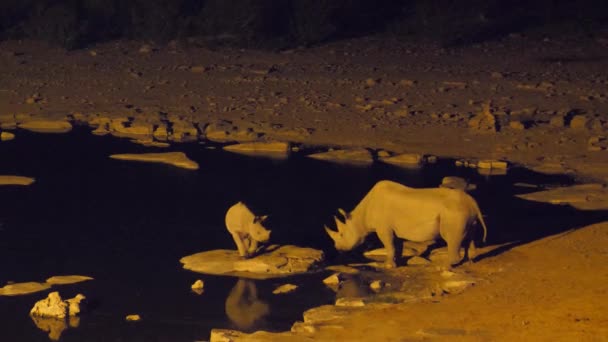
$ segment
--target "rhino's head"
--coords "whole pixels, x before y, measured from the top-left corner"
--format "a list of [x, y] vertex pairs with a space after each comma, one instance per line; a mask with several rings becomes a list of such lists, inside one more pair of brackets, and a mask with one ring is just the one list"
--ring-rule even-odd
[[267, 219], [267, 215], [262, 216], [255, 216], [253, 222], [251, 226], [250, 234], [255, 241], [262, 242], [267, 242], [270, 237], [271, 231], [266, 229], [263, 225], [263, 222]]
[[344, 217], [344, 222], [341, 222], [335, 215], [334, 218], [336, 225], [338, 231], [334, 231], [325, 226], [325, 229], [327, 233], [334, 242], [335, 248], [340, 251], [347, 251], [351, 250], [359, 245], [363, 242], [363, 237], [359, 234], [354, 222], [350, 215], [340, 208], [339, 211]]

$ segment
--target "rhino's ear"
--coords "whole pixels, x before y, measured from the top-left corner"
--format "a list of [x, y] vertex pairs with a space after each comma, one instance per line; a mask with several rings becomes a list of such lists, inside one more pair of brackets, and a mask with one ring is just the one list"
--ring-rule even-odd
[[350, 214], [345, 211], [344, 209], [340, 208], [338, 208], [338, 211], [344, 218], [346, 220], [350, 219]]
[[256, 223], [263, 223], [268, 217], [268, 215], [264, 215], [262, 216], [255, 216], [253, 222]]

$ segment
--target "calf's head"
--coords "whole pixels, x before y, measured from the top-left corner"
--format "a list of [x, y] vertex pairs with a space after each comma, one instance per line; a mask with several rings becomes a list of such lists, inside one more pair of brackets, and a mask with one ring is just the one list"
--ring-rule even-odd
[[364, 236], [360, 236], [351, 217], [343, 210], [339, 208], [339, 212], [344, 216], [344, 222], [341, 222], [335, 215], [334, 218], [336, 225], [338, 231], [334, 231], [325, 226], [325, 229], [327, 233], [334, 242], [335, 248], [340, 251], [347, 251], [351, 250], [359, 245], [363, 242]]
[[267, 242], [270, 237], [271, 231], [266, 229], [263, 225], [263, 222], [267, 219], [267, 215], [262, 216], [255, 216], [253, 222], [251, 226], [250, 234], [255, 241], [262, 242]]

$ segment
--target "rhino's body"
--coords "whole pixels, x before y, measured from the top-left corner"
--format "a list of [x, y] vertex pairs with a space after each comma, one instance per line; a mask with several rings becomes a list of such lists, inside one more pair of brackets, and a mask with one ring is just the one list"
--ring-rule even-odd
[[266, 229], [262, 224], [267, 216], [255, 216], [247, 206], [243, 202], [239, 202], [228, 209], [225, 219], [226, 228], [231, 234], [238, 249], [240, 257], [250, 257], [256, 252], [259, 242], [267, 242], [270, 236], [270, 231]]
[[487, 231], [476, 202], [471, 196], [460, 190], [444, 188], [426, 188], [422, 189], [412, 188], [387, 180], [376, 183], [351, 213], [347, 214], [340, 210], [345, 216], [345, 223], [336, 220], [338, 232], [326, 229], [338, 250], [350, 250], [362, 243], [368, 234], [376, 232], [387, 252], [387, 267], [395, 267], [395, 249], [393, 240], [395, 235], [400, 238], [418, 242], [434, 240], [440, 237], [447, 242], [449, 264], [453, 265], [459, 263], [461, 258], [459, 252], [462, 242], [471, 238], [470, 234], [471, 226], [476, 220], [480, 221], [484, 229], [484, 241]]

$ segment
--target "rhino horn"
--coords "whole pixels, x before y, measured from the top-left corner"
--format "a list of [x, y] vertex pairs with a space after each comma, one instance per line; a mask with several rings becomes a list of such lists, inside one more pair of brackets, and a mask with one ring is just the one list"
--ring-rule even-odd
[[344, 223], [342, 223], [335, 215], [334, 218], [338, 232], [342, 232], [343, 230]]
[[330, 229], [326, 226], [324, 226], [325, 230], [332, 240], [337, 241], [339, 238], [339, 233], [334, 231]]

